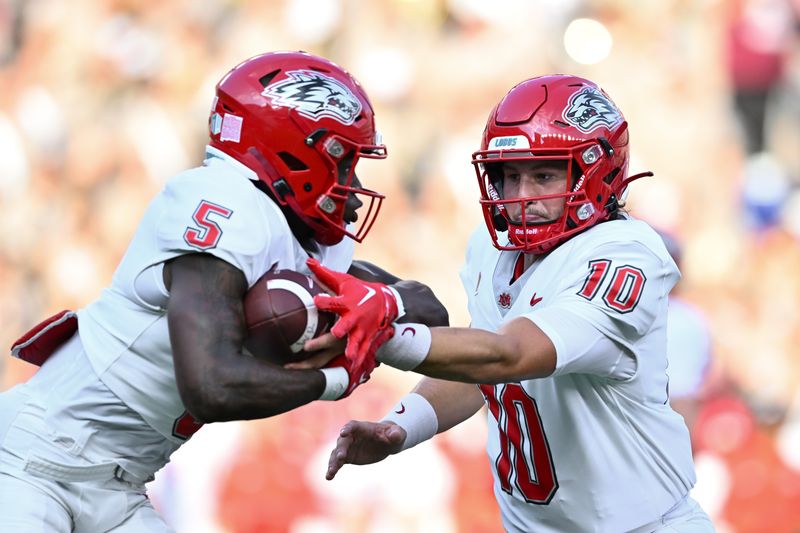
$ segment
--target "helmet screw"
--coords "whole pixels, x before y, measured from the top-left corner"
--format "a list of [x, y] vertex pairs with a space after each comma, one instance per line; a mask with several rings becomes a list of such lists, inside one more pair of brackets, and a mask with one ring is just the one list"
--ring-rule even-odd
[[312, 186], [311, 183], [306, 182], [303, 186], [303, 188], [305, 192], [309, 192], [312, 190]]

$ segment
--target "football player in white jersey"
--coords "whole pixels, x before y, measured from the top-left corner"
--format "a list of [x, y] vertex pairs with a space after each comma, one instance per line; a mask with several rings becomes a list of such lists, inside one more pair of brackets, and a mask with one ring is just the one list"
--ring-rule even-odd
[[[557, 75], [530, 79], [515, 86], [490, 113], [479, 151], [472, 155], [482, 197], [480, 202], [488, 231], [479, 227], [470, 240], [461, 276], [468, 298], [472, 328], [431, 328], [415, 324], [394, 324], [395, 334], [378, 352], [378, 361], [428, 376], [378, 423], [353, 421], [345, 426], [331, 455], [327, 476], [330, 480], [344, 464], [369, 464], [408, 448], [467, 419], [485, 404], [488, 408], [489, 435], [487, 449], [494, 477], [494, 491], [506, 530], [516, 532], [713, 531], [709, 518], [688, 495], [695, 481], [688, 431], [681, 417], [669, 407], [666, 344], [667, 296], [680, 275], [657, 233], [621, 210], [623, 193], [630, 182], [646, 174], [628, 176], [629, 138], [627, 122], [607, 94], [591, 81], [573, 76]], [[317, 297], [318, 306], [336, 311], [346, 319], [368, 288], [359, 288], [359, 282], [316, 266], [311, 269], [333, 286], [338, 282], [340, 297]], [[328, 335], [306, 342], [306, 349], [320, 349], [320, 361], [336, 339]], [[332, 332], [341, 337], [348, 331], [344, 326]]]
[[363, 188], [354, 171], [359, 158], [385, 158], [386, 150], [375, 131], [373, 109], [362, 87], [342, 68], [322, 58], [299, 52], [277, 52], [254, 57], [233, 68], [218, 84], [209, 122], [210, 140], [204, 165], [176, 175], [150, 204], [107, 290], [78, 313], [64, 311], [42, 323], [15, 343], [12, 354], [42, 366], [30, 380], [0, 395], [0, 531], [150, 532], [170, 530], [146, 498], [145, 484], [204, 422], [270, 417], [318, 399], [333, 400], [346, 396], [368, 377], [375, 364], [372, 337], [362, 339], [364, 350], [349, 353], [322, 370], [288, 370], [243, 353], [245, 326], [242, 301], [247, 290], [267, 271], [276, 268], [306, 271], [309, 256], [335, 271], [347, 271], [368, 282], [381, 281], [379, 294], [363, 305], [360, 322], [401, 315], [432, 324], [447, 324], [447, 312], [425, 285], [399, 279], [367, 263], [352, 263], [354, 242], [363, 240], [378, 212], [383, 196]]

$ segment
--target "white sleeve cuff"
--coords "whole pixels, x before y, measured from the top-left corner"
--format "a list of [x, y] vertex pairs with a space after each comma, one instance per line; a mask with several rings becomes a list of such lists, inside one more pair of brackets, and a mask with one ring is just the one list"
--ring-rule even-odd
[[417, 393], [410, 393], [401, 399], [384, 417], [381, 421], [391, 421], [403, 428], [406, 432], [406, 437], [401, 450], [405, 450], [433, 437], [438, 431], [438, 418], [433, 407], [426, 398]]
[[326, 381], [325, 388], [318, 400], [332, 401], [337, 400], [342, 396], [349, 386], [349, 376], [347, 371], [344, 367], [321, 368], [321, 370], [325, 377]]
[[393, 337], [381, 346], [377, 352], [376, 359], [380, 362], [401, 370], [413, 370], [427, 358], [432, 342], [432, 336], [430, 328], [424, 324], [412, 323], [395, 324], [393, 326], [395, 331]]

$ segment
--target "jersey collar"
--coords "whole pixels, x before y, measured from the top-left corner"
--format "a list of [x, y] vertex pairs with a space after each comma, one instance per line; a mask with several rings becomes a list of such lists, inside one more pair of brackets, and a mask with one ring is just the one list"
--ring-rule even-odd
[[255, 171], [251, 169], [231, 156], [214, 147], [207, 145], [205, 151], [205, 159], [203, 164], [207, 166], [212, 159], [219, 159], [230, 165], [237, 173], [241, 174], [252, 181], [260, 181]]

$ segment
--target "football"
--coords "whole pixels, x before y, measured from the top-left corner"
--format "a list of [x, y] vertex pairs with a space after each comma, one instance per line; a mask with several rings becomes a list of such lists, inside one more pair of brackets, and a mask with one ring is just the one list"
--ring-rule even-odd
[[313, 301], [313, 296], [324, 292], [323, 288], [309, 276], [292, 270], [274, 270], [266, 273], [247, 292], [244, 299], [244, 310], [248, 332], [244, 348], [255, 357], [265, 359], [279, 365], [303, 360], [310, 355], [302, 349], [305, 341], [329, 331], [336, 319], [336, 314], [318, 311]]

